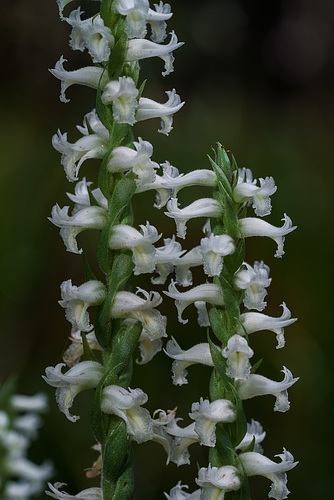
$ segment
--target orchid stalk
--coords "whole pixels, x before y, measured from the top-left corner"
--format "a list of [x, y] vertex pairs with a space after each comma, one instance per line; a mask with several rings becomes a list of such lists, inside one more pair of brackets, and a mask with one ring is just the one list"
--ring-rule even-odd
[[[96, 15], [87, 19], [80, 7], [64, 16], [72, 0], [57, 0], [61, 18], [71, 27], [70, 44], [73, 50], [88, 51], [93, 64], [70, 71], [62, 55], [51, 72], [61, 83], [60, 101], [68, 103], [72, 85], [83, 85], [96, 91], [96, 109], [85, 113], [82, 126], [77, 127], [81, 137], [74, 143], [59, 131], [53, 138], [53, 146], [59, 151], [67, 179], [75, 184], [74, 193], [66, 193], [75, 206], [53, 206], [50, 221], [59, 228], [67, 251], [84, 257], [85, 282], [77, 286], [69, 279], [62, 282], [60, 303], [71, 326], [70, 346], [63, 355], [64, 362], [46, 369], [45, 381], [56, 389], [56, 398], [60, 411], [73, 423], [81, 417], [72, 413], [75, 397], [84, 390], [95, 390], [91, 416], [91, 425], [99, 455], [88, 477], [101, 476], [99, 487], [92, 487], [73, 496], [63, 491], [61, 483], [49, 486], [48, 496], [58, 499], [79, 498], [109, 500], [131, 500], [135, 492], [133, 442], [142, 443], [152, 440], [163, 446], [169, 461], [181, 466], [191, 462], [189, 447], [198, 444], [208, 448], [208, 461], [198, 470], [197, 488], [192, 494], [181, 491], [187, 487], [180, 482], [165, 496], [171, 500], [189, 497], [204, 500], [221, 500], [227, 494], [236, 500], [251, 499], [247, 476], [262, 475], [273, 481], [269, 497], [281, 500], [287, 497], [286, 472], [296, 465], [291, 454], [284, 449], [280, 462], [273, 462], [262, 454], [263, 428], [256, 419], [247, 424], [245, 400], [262, 395], [275, 395], [275, 411], [285, 412], [289, 407], [287, 391], [297, 380], [285, 366], [283, 381], [274, 381], [258, 373], [259, 363], [251, 364], [254, 354], [249, 337], [251, 333], [269, 330], [276, 334], [277, 348], [284, 347], [284, 328], [295, 321], [285, 303], [280, 319], [262, 313], [268, 303], [264, 301], [270, 284], [269, 267], [262, 261], [245, 263], [245, 240], [257, 236], [267, 236], [277, 244], [276, 257], [283, 257], [284, 237], [295, 229], [286, 213], [280, 228], [261, 219], [271, 213], [271, 196], [277, 189], [272, 177], [256, 180], [249, 169], [239, 169], [233, 156], [218, 143], [213, 160], [209, 158], [211, 169], [205, 168], [184, 174], [167, 161], [160, 164], [153, 160], [153, 145], [141, 137], [135, 138], [133, 130], [137, 122], [155, 118], [160, 120], [159, 132], [168, 135], [173, 127], [173, 116], [184, 104], [175, 89], [166, 91], [167, 101], [157, 102], [144, 95], [145, 87], [140, 78], [140, 60], [153, 57], [162, 58], [164, 78], [173, 71], [174, 51], [182, 46], [173, 30], [167, 43], [166, 23], [172, 16], [170, 5], [160, 2], [151, 8], [148, 0], [104, 0], [96, 2]], [[157, 410], [152, 416], [145, 406], [149, 397], [141, 388], [132, 388], [132, 375], [135, 350], [140, 349], [139, 364], [147, 363], [161, 350], [167, 333], [167, 319], [158, 309], [164, 296], [175, 301], [179, 323], [186, 324], [193, 304], [197, 311], [199, 327], [207, 327], [202, 343], [184, 351], [173, 337], [165, 346], [165, 354], [173, 359], [173, 384], [187, 384], [187, 368], [201, 362], [213, 370], [209, 384], [210, 399], [202, 397], [191, 405], [189, 425], [181, 426], [175, 410]], [[175, 220], [177, 233], [159, 243], [162, 233], [148, 221], [136, 221], [131, 199], [150, 190], [156, 190], [156, 209], [166, 206], [165, 216]], [[94, 275], [77, 238], [85, 230], [96, 230], [100, 235], [97, 250], [98, 277]], [[194, 185], [212, 188], [212, 196], [195, 200], [189, 206], [181, 207], [177, 195], [180, 190]], [[206, 221], [196, 246], [187, 252], [176, 238], [186, 240], [187, 226], [194, 218]], [[92, 157], [101, 161], [97, 188], [80, 173]], [[158, 273], [150, 279], [153, 285], [163, 284], [175, 272], [164, 294], [141, 288], [138, 275]], [[203, 266], [206, 282], [192, 286], [192, 267]], [[251, 206], [256, 217], [246, 215]]]

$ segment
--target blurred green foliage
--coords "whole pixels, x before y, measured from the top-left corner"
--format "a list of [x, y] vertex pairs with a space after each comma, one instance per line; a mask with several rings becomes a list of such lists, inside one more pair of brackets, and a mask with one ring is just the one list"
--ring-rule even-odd
[[[143, 61], [141, 76], [148, 79], [144, 95], [164, 101], [164, 91], [175, 87], [187, 104], [174, 119], [174, 129], [168, 138], [157, 134], [158, 121], [140, 123], [134, 127], [135, 134], [154, 143], [154, 161], [161, 162], [167, 159], [181, 171], [210, 167], [206, 156], [216, 140], [232, 150], [240, 166], [251, 168], [255, 177], [273, 176], [278, 186], [270, 221], [278, 226], [285, 211], [298, 226], [298, 230], [286, 238], [286, 255], [280, 260], [273, 259], [275, 247], [273, 241], [251, 240], [247, 242], [247, 260], [263, 259], [271, 268], [272, 284], [269, 290], [267, 314], [280, 315], [279, 304], [285, 301], [299, 321], [286, 330], [287, 346], [276, 352], [274, 335], [267, 332], [254, 334], [252, 346], [258, 358], [264, 356], [263, 374], [279, 380], [282, 364], [286, 365], [300, 380], [290, 391], [291, 410], [285, 414], [273, 414], [273, 399], [261, 398], [246, 403], [246, 411], [262, 423], [267, 433], [264, 445], [266, 455], [271, 458], [285, 446], [301, 463], [289, 476], [290, 500], [329, 498], [331, 480], [329, 435], [332, 423], [331, 394], [332, 385], [331, 280], [332, 235], [333, 129], [333, 3], [329, 0], [305, 1], [216, 0], [172, 3], [174, 15], [168, 26], [187, 44], [175, 54], [175, 72], [165, 80], [161, 76], [161, 60]], [[59, 83], [47, 72], [63, 53], [69, 60], [68, 67], [77, 68], [89, 58], [70, 51], [67, 42], [69, 31], [65, 23], [60, 23], [56, 2], [18, 0], [3, 6], [2, 108], [0, 127], [1, 153], [1, 252], [0, 256], [1, 328], [1, 380], [17, 374], [19, 391], [30, 395], [42, 390], [49, 394], [52, 408], [46, 418], [41, 440], [35, 444], [33, 460], [52, 459], [58, 471], [54, 480], [68, 482], [70, 491], [75, 492], [94, 483], [86, 479], [82, 471], [96, 459], [96, 452], [88, 450], [94, 443], [89, 428], [89, 410], [92, 394], [82, 394], [75, 403], [82, 420], [74, 425], [58, 412], [52, 389], [43, 383], [41, 376], [46, 366], [60, 362], [70, 329], [58, 304], [60, 282], [71, 277], [76, 285], [83, 281], [82, 257], [66, 253], [57, 231], [46, 219], [54, 203], [67, 204], [66, 192], [74, 189], [65, 179], [58, 154], [51, 148], [51, 137], [58, 127], [74, 142], [79, 137], [74, 127], [94, 105], [94, 91], [77, 87], [69, 90], [70, 104], [59, 103]], [[171, 361], [161, 352], [149, 365], [136, 367], [132, 387], [140, 387], [149, 394], [148, 409], [177, 409], [186, 422], [191, 403], [208, 394], [209, 368], [190, 368], [188, 386], [172, 387], [170, 375]], [[159, 499], [180, 479], [192, 489], [197, 462], [206, 465], [206, 449], [193, 447], [192, 466], [165, 468], [165, 454], [154, 442], [136, 446], [138, 498]], [[194, 311], [187, 310], [186, 316], [191, 318], [186, 328], [177, 323], [175, 307], [165, 301], [161, 310], [169, 313], [168, 330], [184, 349], [204, 339], [207, 333], [196, 326]], [[162, 230], [161, 213], [152, 208], [154, 194], [140, 194], [135, 203], [135, 224], [144, 223], [147, 219], [168, 237], [174, 232], [173, 222], [165, 217]], [[99, 162], [86, 161], [81, 174], [95, 181]], [[181, 204], [187, 203], [204, 194], [204, 190], [189, 189], [180, 193]], [[91, 233], [81, 238], [88, 247], [88, 256], [93, 261], [97, 235]], [[189, 222], [188, 243], [193, 246], [199, 239], [199, 223]], [[257, 498], [266, 498], [270, 483], [256, 479]], [[140, 285], [149, 288], [149, 278], [145, 276]]]

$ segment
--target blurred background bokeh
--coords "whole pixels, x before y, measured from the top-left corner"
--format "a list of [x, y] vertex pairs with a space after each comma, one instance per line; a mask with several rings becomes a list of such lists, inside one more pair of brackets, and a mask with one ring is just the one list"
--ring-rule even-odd
[[[220, 141], [235, 154], [239, 165], [251, 168], [256, 177], [274, 176], [278, 188], [269, 221], [278, 225], [285, 211], [299, 228], [287, 238], [284, 259], [274, 259], [275, 244], [271, 241], [249, 240], [247, 250], [247, 260], [263, 259], [270, 267], [273, 280], [269, 290], [267, 314], [281, 315], [279, 304], [285, 301], [299, 321], [286, 330], [287, 345], [276, 352], [274, 335], [267, 332], [255, 334], [252, 339], [257, 358], [264, 357], [262, 373], [278, 380], [283, 364], [301, 379], [290, 391], [291, 410], [284, 414], [273, 413], [274, 398], [260, 398], [246, 403], [248, 415], [260, 420], [267, 432], [265, 454], [271, 458], [285, 446], [301, 464], [289, 474], [290, 500], [331, 498], [332, 428], [331, 398], [333, 363], [331, 281], [332, 229], [334, 102], [334, 4], [332, 0], [197, 0], [187, 1], [171, 1], [174, 16], [168, 24], [186, 44], [175, 55], [175, 72], [166, 78], [161, 77], [162, 62], [158, 59], [142, 63], [142, 79], [149, 78], [144, 95], [164, 101], [164, 91], [175, 87], [187, 104], [175, 117], [174, 129], [168, 138], [157, 133], [158, 120], [135, 125], [134, 133], [154, 143], [154, 161], [161, 162], [167, 159], [181, 171], [208, 167], [207, 155], [215, 141]], [[59, 102], [59, 82], [48, 72], [63, 53], [72, 69], [89, 62], [88, 56], [72, 52], [68, 45], [69, 27], [59, 20], [56, 2], [52, 0], [14, 0], [1, 5], [1, 113], [0, 130], [1, 152], [0, 272], [1, 310], [1, 382], [12, 375], [17, 375], [18, 391], [29, 395], [43, 390], [50, 396], [50, 412], [46, 415], [40, 441], [35, 444], [30, 457], [38, 463], [49, 457], [57, 468], [54, 480], [67, 482], [72, 493], [95, 484], [86, 479], [83, 470], [95, 460], [97, 453], [89, 449], [94, 443], [89, 426], [89, 410], [92, 394], [82, 394], [76, 400], [74, 413], [83, 415], [77, 424], [70, 423], [57, 409], [53, 389], [45, 385], [41, 378], [46, 366], [58, 363], [66, 346], [69, 326], [58, 303], [60, 282], [71, 277], [75, 285], [83, 281], [82, 257], [67, 253], [56, 229], [46, 220], [53, 204], [67, 205], [66, 191], [73, 191], [73, 186], [66, 181], [58, 153], [51, 148], [51, 137], [58, 127], [74, 142], [79, 136], [74, 127], [94, 105], [94, 90], [74, 87], [67, 92], [72, 101], [66, 105]], [[136, 366], [132, 387], [142, 387], [149, 396], [148, 409], [178, 407], [178, 413], [189, 423], [187, 415], [192, 402], [208, 395], [209, 368], [189, 368], [189, 385], [172, 387], [169, 360], [160, 352], [149, 365]], [[192, 466], [165, 466], [165, 454], [156, 443], [146, 443], [136, 447], [138, 490], [136, 498], [158, 499], [181, 479], [193, 489], [197, 463], [205, 466], [207, 449], [193, 446]], [[188, 309], [184, 315], [191, 319], [185, 327], [178, 325], [174, 306], [167, 299], [161, 311], [169, 311], [168, 330], [184, 349], [205, 339], [205, 331], [197, 327], [194, 310]], [[149, 220], [169, 237], [174, 231], [174, 223], [152, 208], [154, 194], [149, 192], [135, 199], [135, 218], [137, 225]], [[97, 234], [90, 232], [81, 239], [93, 262]], [[182, 205], [209, 193], [188, 188], [180, 196]], [[89, 179], [95, 179], [99, 162], [87, 161], [80, 172]], [[266, 498], [269, 487], [268, 480], [255, 480], [256, 498]], [[189, 247], [197, 243], [201, 224], [189, 223]], [[149, 278], [135, 282], [149, 288]], [[84, 2], [87, 13], [91, 6]]]

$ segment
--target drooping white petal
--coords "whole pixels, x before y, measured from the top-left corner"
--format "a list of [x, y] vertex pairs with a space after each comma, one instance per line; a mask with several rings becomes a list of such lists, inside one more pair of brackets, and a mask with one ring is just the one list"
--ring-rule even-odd
[[225, 493], [230, 491], [238, 490], [241, 486], [238, 470], [234, 466], [213, 467], [212, 468], [210, 463], [207, 469], [203, 467], [198, 471], [198, 477], [195, 481], [202, 489], [201, 500], [223, 500]]
[[184, 104], [181, 100], [180, 96], [177, 94], [175, 88], [171, 91], [166, 91], [168, 98], [167, 102], [163, 104], [157, 102], [151, 99], [142, 97], [139, 100], [139, 105], [137, 109], [136, 116], [136, 121], [142, 121], [153, 118], [161, 118], [161, 129], [158, 130], [158, 132], [168, 135], [172, 129], [172, 125], [173, 119], [172, 115], [181, 109]]
[[241, 314], [239, 318], [242, 326], [240, 324], [238, 333], [242, 335], [245, 329], [248, 334], [255, 332], [266, 330], [272, 331], [276, 334], [277, 344], [276, 349], [281, 348], [285, 346], [284, 327], [288, 326], [296, 321], [298, 318], [291, 318], [291, 313], [284, 302], [280, 305], [283, 307], [283, 314], [278, 318], [269, 316], [262, 313], [252, 312], [248, 312]]
[[174, 264], [176, 273], [176, 281], [180, 286], [187, 287], [192, 285], [192, 274], [189, 268], [203, 265], [203, 260], [202, 255], [200, 249], [200, 245], [192, 249], [185, 254], [179, 257], [174, 260]]
[[235, 408], [231, 401], [224, 399], [219, 399], [211, 402], [200, 397], [200, 402], [192, 404], [191, 412], [189, 415], [195, 422], [195, 432], [199, 435], [201, 444], [210, 447], [214, 447], [216, 443], [216, 437], [215, 433], [216, 423], [223, 422], [229, 423], [235, 421], [236, 417]]
[[105, 286], [101, 282], [93, 280], [87, 282], [79, 286], [73, 286], [71, 280], [66, 280], [61, 285], [61, 292], [62, 300], [58, 301], [62, 307], [66, 309], [66, 318], [72, 325], [74, 329], [86, 332], [90, 331], [93, 327], [90, 323], [88, 311], [87, 312], [88, 307], [99, 305], [104, 301], [106, 294]]
[[223, 267], [223, 256], [225, 256], [233, 253], [235, 249], [235, 246], [232, 238], [228, 235], [216, 235], [212, 234], [208, 237], [202, 238], [200, 244], [200, 251], [203, 257], [204, 271], [207, 275], [211, 277], [220, 275]]
[[124, 291], [117, 293], [111, 307], [111, 317], [120, 318], [132, 318], [141, 322], [148, 335], [151, 340], [155, 340], [160, 338], [166, 336], [166, 317], [161, 315], [161, 313], [153, 308], [161, 304], [162, 298], [158, 292], [151, 292], [149, 293], [138, 287], [137, 289], [137, 293], [142, 293], [145, 297], [144, 299], [133, 293]]
[[259, 422], [252, 419], [251, 423], [247, 423], [247, 431], [244, 437], [240, 443], [235, 447], [240, 450], [245, 450], [252, 442], [254, 438], [254, 442], [255, 440], [254, 447], [254, 451], [258, 453], [262, 453], [263, 451], [262, 447], [260, 444], [264, 439], [267, 433], [263, 431], [263, 428]]
[[294, 468], [299, 463], [294, 461], [294, 457], [283, 447], [283, 453], [275, 456], [280, 458], [281, 462], [277, 463], [273, 461], [261, 454], [254, 452], [249, 452], [238, 455], [248, 477], [249, 476], [260, 475], [266, 477], [272, 481], [272, 485], [268, 497], [278, 500], [285, 500], [290, 492], [287, 487], [287, 477], [286, 472]]
[[69, 102], [65, 95], [67, 89], [74, 84], [84, 85], [92, 88], [97, 89], [99, 85], [103, 89], [108, 80], [107, 72], [101, 67], [90, 66], [71, 71], [66, 71], [63, 66], [63, 63], [67, 61], [62, 55], [60, 59], [56, 64], [54, 69], [50, 69], [50, 73], [61, 81], [61, 89], [60, 100], [63, 102]]
[[226, 374], [236, 380], [249, 378], [251, 366], [248, 358], [253, 357], [254, 351], [249, 347], [245, 338], [235, 333], [228, 341], [227, 346], [223, 349], [222, 354], [227, 360], [227, 365]]
[[141, 358], [136, 360], [136, 364], [146, 364], [153, 359], [156, 354], [162, 350], [162, 342], [161, 338], [151, 340], [150, 336], [143, 327], [139, 340], [139, 346]]
[[174, 268], [174, 264], [180, 256], [186, 252], [186, 250], [183, 250], [180, 243], [175, 241], [175, 235], [170, 238], [164, 239], [164, 245], [160, 247], [156, 248], [155, 259], [155, 268], [159, 275], [159, 276], [150, 280], [154, 284], [164, 284], [169, 274], [173, 272]]
[[111, 385], [103, 389], [101, 407], [103, 412], [117, 415], [125, 421], [127, 426], [127, 432], [139, 443], [152, 439], [153, 433], [153, 427], [151, 417], [149, 411], [146, 409], [141, 407], [141, 405], [146, 403], [148, 399], [147, 395], [139, 388], [127, 390], [117, 385]]
[[239, 169], [238, 183], [233, 192], [233, 198], [237, 203], [248, 202], [253, 206], [256, 215], [262, 217], [271, 214], [271, 203], [270, 196], [276, 192], [277, 188], [274, 180], [272, 177], [260, 178], [260, 187], [257, 186], [257, 180], [253, 179], [252, 172], [248, 169]]
[[188, 383], [187, 376], [187, 367], [198, 363], [213, 367], [213, 363], [208, 343], [202, 343], [194, 346], [187, 350], [183, 350], [172, 336], [172, 339], [167, 342], [165, 352], [170, 358], [174, 359], [172, 366], [173, 377], [172, 377], [174, 385], [182, 385]]
[[285, 253], [283, 249], [284, 243], [285, 235], [295, 230], [297, 226], [292, 226], [292, 222], [290, 218], [285, 214], [282, 220], [284, 223], [282, 227], [278, 227], [274, 226], [267, 222], [261, 219], [249, 217], [245, 218], [239, 220], [239, 226], [241, 233], [244, 238], [254, 236], [266, 236], [274, 240], [277, 244], [277, 249], [274, 257], [282, 257]]
[[236, 272], [234, 279], [234, 285], [236, 289], [244, 289], [245, 293], [243, 301], [244, 305], [249, 309], [254, 309], [261, 311], [265, 308], [267, 304], [264, 300], [267, 294], [265, 288], [269, 286], [271, 282], [271, 278], [269, 278], [270, 268], [262, 262], [255, 261], [253, 267], [244, 262], [242, 267]]
[[172, 452], [171, 461], [178, 466], [186, 464], [190, 464], [189, 454], [188, 447], [193, 444], [199, 443], [200, 439], [198, 435], [195, 431], [195, 422], [194, 422], [186, 427], [182, 428], [178, 426], [177, 422], [183, 419], [179, 418], [175, 418], [169, 422], [166, 428], [166, 430], [170, 435], [174, 436], [174, 444]]
[[53, 485], [49, 482], [48, 485], [51, 491], [44, 491], [47, 495], [54, 498], [58, 500], [69, 500], [73, 499], [78, 500], [102, 500], [103, 498], [102, 492], [101, 488], [95, 487], [90, 488], [83, 490], [75, 495], [71, 495], [63, 491], [58, 490], [67, 484], [58, 482]]
[[64, 413], [69, 420], [73, 422], [77, 421], [81, 417], [69, 414], [69, 410], [72, 406], [75, 396], [85, 389], [96, 388], [104, 373], [104, 368], [100, 363], [93, 361], [83, 361], [70, 369], [64, 374], [62, 371], [62, 367], [67, 366], [63, 363], [59, 363], [54, 367], [47, 367], [45, 371], [46, 375], [42, 378], [50, 385], [57, 388], [56, 393], [56, 398], [60, 411]]
[[284, 412], [288, 410], [290, 406], [288, 399], [287, 389], [293, 385], [300, 377], [293, 378], [292, 372], [285, 367], [283, 367], [284, 378], [281, 382], [277, 382], [257, 374], [251, 374], [246, 380], [237, 380], [237, 389], [242, 400], [249, 399], [257, 396], [273, 394], [276, 398], [274, 411]]
[[168, 288], [168, 292], [164, 291], [166, 295], [174, 299], [178, 312], [178, 319], [181, 323], [185, 324], [189, 321], [182, 318], [182, 313], [186, 307], [187, 307], [192, 303], [198, 300], [208, 302], [212, 304], [219, 305], [223, 305], [224, 303], [222, 291], [219, 285], [217, 285], [210, 283], [199, 285], [190, 290], [183, 292], [179, 292], [176, 287], [173, 279]]
[[128, 41], [127, 52], [125, 57], [127, 61], [131, 62], [156, 56], [164, 60], [165, 64], [165, 71], [161, 73], [164, 77], [173, 71], [173, 63], [174, 59], [172, 52], [183, 45], [185, 42], [179, 42], [176, 35], [173, 30], [171, 33], [171, 41], [166, 45], [162, 45], [146, 39], [133, 39]]
[[95, 229], [102, 230], [106, 224], [108, 215], [105, 209], [101, 207], [93, 206], [86, 207], [78, 211], [72, 216], [67, 215], [70, 207], [66, 206], [60, 209], [59, 205], [55, 205], [52, 209], [52, 216], [48, 218], [53, 224], [60, 228], [60, 234], [64, 242], [67, 251], [78, 254], [81, 254], [83, 250], [78, 248], [76, 238], [78, 234], [86, 229]]
[[192, 493], [188, 493], [182, 490], [184, 489], [188, 489], [188, 485], [182, 485], [180, 480], [176, 486], [171, 489], [169, 493], [164, 492], [165, 497], [169, 500], [200, 500], [201, 496], [201, 489], [197, 489]]
[[172, 198], [167, 204], [167, 212], [164, 213], [169, 217], [174, 218], [177, 229], [177, 234], [179, 237], [184, 239], [186, 234], [186, 225], [189, 220], [193, 218], [204, 217], [219, 217], [222, 213], [222, 208], [219, 202], [211, 198], [205, 198], [199, 199], [182, 209], [178, 208], [179, 204], [177, 198]]
[[170, 19], [172, 17], [171, 6], [160, 1], [160, 4], [154, 4], [155, 10], [149, 9], [147, 16], [147, 21], [150, 23], [152, 31], [151, 38], [153, 42], [159, 43], [163, 42], [166, 37], [166, 28], [167, 26], [165, 21]]
[[[89, 193], [88, 189], [92, 184], [92, 182], [87, 182], [85, 176], [83, 179], [75, 184], [75, 194], [70, 193], [66, 193], [70, 200], [74, 202], [74, 207], [72, 211], [72, 215], [89, 206], [91, 206], [91, 202]], [[91, 193], [98, 204], [107, 211], [108, 209], [108, 201], [103, 194], [101, 190], [98, 188], [91, 191]]]

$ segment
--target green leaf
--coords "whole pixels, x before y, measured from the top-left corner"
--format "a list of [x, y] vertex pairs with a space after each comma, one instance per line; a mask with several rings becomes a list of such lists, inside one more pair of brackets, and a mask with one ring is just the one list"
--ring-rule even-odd
[[225, 347], [229, 338], [229, 334], [226, 323], [226, 318], [223, 310], [212, 307], [209, 311], [209, 317], [211, 326], [214, 333], [217, 338], [221, 341]]
[[253, 438], [251, 442], [242, 452], [243, 453], [252, 452], [254, 451], [255, 443], [255, 436], [253, 436]]
[[109, 130], [111, 129], [113, 122], [112, 106], [108, 105], [103, 104], [102, 99], [102, 93], [100, 87], [98, 87], [96, 97], [96, 109], [98, 117], [106, 128]]
[[231, 442], [229, 435], [223, 423], [219, 422], [216, 426], [216, 448], [219, 454], [223, 466], [224, 465], [234, 465], [235, 461], [235, 454], [233, 450], [233, 446]]
[[209, 387], [210, 397], [211, 401], [214, 401], [218, 399], [222, 399], [226, 396], [226, 392], [224, 383], [222, 379], [220, 377], [217, 371], [214, 369], [212, 372], [210, 379], [210, 383]]
[[129, 449], [129, 441], [127, 433], [126, 423], [120, 417], [112, 415], [110, 418], [110, 428], [103, 449], [103, 479], [115, 484], [124, 471], [128, 457]]
[[91, 411], [91, 417], [90, 419], [91, 423], [92, 431], [97, 441], [101, 443], [104, 443], [106, 437], [107, 431], [107, 425], [109, 417], [101, 411], [101, 403], [102, 391], [104, 386], [105, 376], [104, 376], [99, 383], [95, 391], [95, 395]]
[[230, 380], [228, 376], [226, 374], [226, 360], [222, 355], [221, 351], [211, 340], [209, 334], [207, 336], [211, 354], [214, 366], [223, 382], [226, 388], [230, 384]]
[[228, 193], [232, 198], [232, 189], [229, 181], [225, 173], [217, 163], [208, 155], [208, 158], [211, 164], [212, 168], [216, 175], [217, 179], [217, 183], [220, 184], [220, 191], [222, 191]]
[[231, 437], [231, 441], [234, 448], [241, 442], [245, 435], [247, 431], [247, 421], [239, 394], [233, 384], [230, 383], [229, 385], [232, 392], [234, 396], [236, 411], [236, 421], [230, 424]]
[[98, 280], [97, 279], [90, 266], [86, 257], [85, 253], [83, 251], [82, 255], [83, 259], [84, 273], [85, 277], [85, 281], [96, 280]]
[[263, 362], [263, 358], [262, 358], [259, 360], [252, 366], [251, 371], [252, 374], [256, 373], [256, 372], [262, 363]]
[[90, 347], [86, 337], [86, 334], [83, 332], [81, 332], [82, 341], [83, 345], [84, 355], [84, 360], [87, 361], [97, 361], [95, 356], [93, 352]]
[[124, 471], [119, 478], [117, 482], [115, 492], [112, 500], [130, 500], [133, 498], [135, 489], [135, 478], [134, 465], [133, 452], [131, 447], [127, 462]]
[[[219, 284], [222, 290], [223, 297], [224, 301], [224, 311], [226, 319], [226, 328], [229, 333], [228, 337], [231, 337], [235, 333], [238, 317], [239, 319], [240, 313], [239, 302], [236, 294], [230, 283], [223, 275], [225, 272], [223, 268], [223, 273], [219, 277]], [[214, 279], [214, 283], [218, 281], [217, 279]]]
[[118, 78], [122, 76], [123, 64], [126, 59], [127, 43], [128, 39], [127, 35], [123, 32], [121, 36], [119, 37], [112, 50], [112, 56], [109, 60], [108, 67], [108, 73], [110, 80], [118, 80]]
[[147, 79], [145, 79], [141, 85], [139, 89], [137, 99], [139, 100], [142, 95], [143, 91], [147, 81]]

